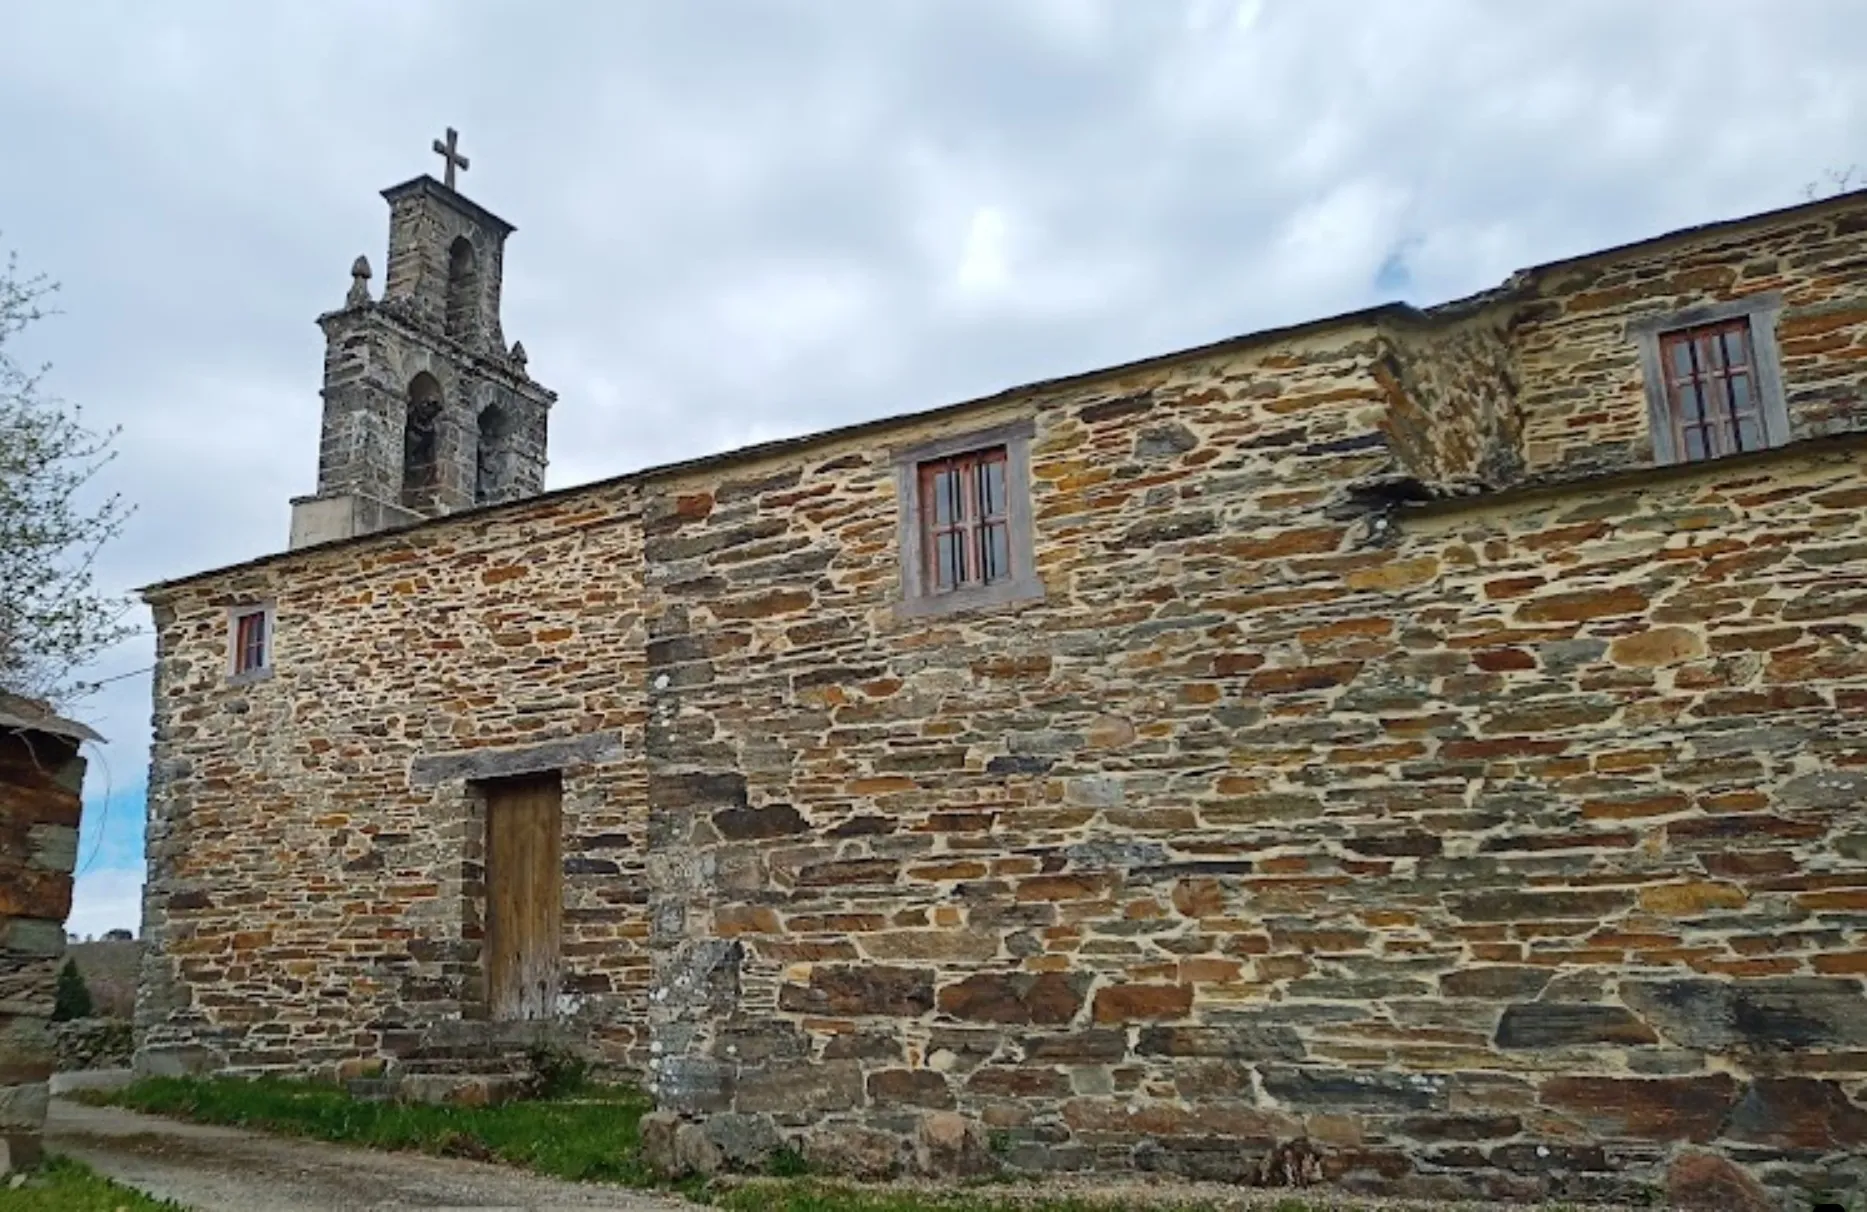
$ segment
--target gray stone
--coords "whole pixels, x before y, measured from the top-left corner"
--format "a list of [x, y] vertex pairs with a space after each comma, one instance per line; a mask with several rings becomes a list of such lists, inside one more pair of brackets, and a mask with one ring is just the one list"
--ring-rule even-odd
[[1801, 776], [1785, 782], [1776, 789], [1775, 797], [1779, 805], [1788, 809], [1815, 810], [1859, 809], [1867, 804], [1867, 771], [1829, 769]]
[[658, 1110], [644, 1114], [638, 1124], [638, 1134], [640, 1157], [651, 1172], [665, 1179], [679, 1178], [675, 1148], [675, 1137], [682, 1123], [681, 1117], [671, 1112]]
[[1298, 1110], [1330, 1111], [1338, 1109], [1389, 1112], [1440, 1110], [1447, 1104], [1444, 1079], [1370, 1070], [1303, 1068], [1269, 1066], [1259, 1069], [1264, 1091], [1283, 1105]]
[[701, 1124], [682, 1122], [673, 1131], [673, 1172], [677, 1175], [711, 1176], [720, 1172], [725, 1163], [725, 1155]]
[[1184, 425], [1175, 422], [1144, 428], [1137, 436], [1134, 449], [1136, 458], [1151, 461], [1171, 459], [1196, 448], [1199, 443], [1198, 436]]
[[1135, 869], [1164, 863], [1169, 855], [1167, 849], [1159, 843], [1148, 841], [1120, 841], [1110, 838], [1099, 838], [1094, 840], [1077, 843], [1066, 848], [1064, 853], [1074, 867], [1080, 870], [1106, 870], [1131, 871]]
[[795, 1117], [850, 1109], [861, 1104], [864, 1096], [862, 1065], [854, 1060], [813, 1064], [772, 1064], [760, 1069], [741, 1072], [737, 1080], [734, 1105], [739, 1112], [773, 1114]]
[[560, 770], [564, 768], [618, 760], [625, 754], [620, 732], [596, 732], [577, 737], [512, 748], [492, 748], [418, 756], [411, 762], [409, 778], [411, 786], [424, 789], [454, 780], [484, 780]]
[[1795, 1053], [1806, 1049], [1867, 1047], [1867, 999], [1857, 981], [1815, 978], [1787, 978], [1736, 983], [1689, 978], [1666, 981], [1631, 981], [1621, 984], [1621, 999], [1676, 1046], [1714, 1052], [1743, 1051]]
[[54, 958], [64, 953], [66, 941], [65, 932], [60, 922], [34, 918], [15, 918], [7, 922], [0, 936], [4, 941], [4, 948], [18, 957]]
[[813, 1169], [836, 1175], [871, 1181], [894, 1178], [902, 1168], [905, 1143], [902, 1138], [884, 1131], [854, 1126], [835, 1125], [815, 1129], [804, 1138], [803, 1154]]
[[767, 1116], [729, 1113], [711, 1116], [704, 1125], [707, 1138], [717, 1147], [727, 1163], [737, 1169], [758, 1169], [782, 1145], [782, 1140], [771, 1120]]
[[1073, 805], [1103, 808], [1119, 807], [1125, 799], [1122, 783], [1119, 779], [1108, 776], [1097, 775], [1072, 778], [1065, 782], [1065, 802]]
[[1525, 1049], [1596, 1045], [1641, 1046], [1659, 1043], [1654, 1030], [1623, 1006], [1566, 1003], [1526, 1003], [1507, 1006], [1497, 1028], [1496, 1041], [1500, 1048]]
[[37, 1132], [44, 1124], [48, 1103], [49, 1093], [47, 1083], [42, 1080], [9, 1086], [0, 1086], [0, 1131], [28, 1130]]
[[29, 865], [36, 868], [62, 873], [72, 873], [76, 862], [78, 841], [78, 829], [67, 826], [41, 824], [31, 827], [28, 832], [27, 851]]

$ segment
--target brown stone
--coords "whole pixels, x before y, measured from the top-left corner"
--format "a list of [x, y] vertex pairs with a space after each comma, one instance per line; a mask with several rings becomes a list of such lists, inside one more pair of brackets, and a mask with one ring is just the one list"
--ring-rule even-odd
[[1064, 1025], [1074, 1019], [1084, 1002], [1088, 980], [1058, 972], [1031, 973], [980, 973], [939, 989], [938, 1005], [941, 1012], [965, 1020], [1022, 1025]]
[[955, 1105], [954, 1097], [946, 1079], [939, 1073], [924, 1069], [889, 1069], [872, 1072], [868, 1078], [868, 1093], [871, 1100], [879, 1106], [900, 1105], [934, 1108], [949, 1108]]
[[1416, 588], [1429, 583], [1439, 574], [1439, 561], [1432, 557], [1395, 560], [1373, 568], [1359, 569], [1346, 575], [1345, 582], [1349, 589], [1385, 592], [1396, 592]]
[[1685, 627], [1669, 626], [1654, 628], [1617, 639], [1609, 645], [1609, 658], [1618, 665], [1642, 668], [1655, 668], [1683, 663], [1703, 656], [1706, 650], [1705, 639], [1696, 631]]
[[1691, 916], [1714, 910], [1742, 908], [1750, 899], [1742, 888], [1732, 884], [1698, 881], [1652, 886], [1640, 891], [1640, 904], [1643, 909], [1668, 916]]
[[1755, 1079], [1738, 1102], [1724, 1128], [1723, 1135], [1736, 1141], [1775, 1148], [1860, 1153], [1867, 1144], [1867, 1108], [1850, 1099], [1838, 1082], [1794, 1077]]
[[1096, 991], [1093, 1008], [1094, 1021], [1105, 1024], [1123, 1023], [1132, 1021], [1183, 1018], [1190, 1012], [1193, 996], [1193, 987], [1186, 985], [1127, 984], [1106, 986]]
[[1270, 695], [1294, 693], [1338, 687], [1352, 681], [1361, 668], [1361, 662], [1336, 662], [1324, 664], [1259, 670], [1248, 678], [1247, 685], [1253, 692]]
[[916, 1017], [934, 1008], [932, 971], [923, 969], [908, 969], [871, 965], [858, 967], [817, 967], [811, 974], [809, 985], [786, 984], [779, 988], [779, 1009], [816, 1014]]
[[1650, 603], [1646, 595], [1633, 587], [1624, 586], [1611, 588], [1583, 590], [1549, 594], [1524, 600], [1515, 611], [1517, 620], [1527, 623], [1578, 622], [1614, 616], [1641, 613], [1648, 609]]
[[1707, 1142], [1715, 1138], [1738, 1096], [1739, 1084], [1726, 1073], [1699, 1077], [1662, 1078], [1563, 1077], [1544, 1081], [1537, 1092], [1542, 1103], [1584, 1121], [1591, 1131], [1602, 1136], [1643, 1140]]
[[1763, 1186], [1745, 1171], [1730, 1161], [1714, 1154], [1690, 1152], [1676, 1156], [1668, 1169], [1666, 1177], [1666, 1195], [1671, 1207], [1680, 1212], [1775, 1212], [1777, 1205]]

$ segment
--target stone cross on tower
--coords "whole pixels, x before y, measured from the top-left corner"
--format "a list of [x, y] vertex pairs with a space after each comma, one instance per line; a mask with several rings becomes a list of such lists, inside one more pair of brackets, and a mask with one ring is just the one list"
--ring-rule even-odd
[[457, 152], [457, 131], [452, 127], [446, 128], [444, 144], [440, 139], [433, 140], [432, 151], [442, 156], [445, 162], [444, 183], [448, 189], [456, 189], [456, 166], [461, 171], [466, 171], [470, 166], [469, 158]]

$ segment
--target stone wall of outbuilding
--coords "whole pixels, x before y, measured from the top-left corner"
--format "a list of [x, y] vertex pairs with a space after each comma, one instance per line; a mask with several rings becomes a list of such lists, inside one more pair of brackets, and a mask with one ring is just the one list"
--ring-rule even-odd
[[70, 909], [85, 764], [75, 737], [32, 730], [7, 709], [23, 701], [0, 697], [0, 813], [0, 1174], [37, 1165], [47, 1101], [47, 1082], [55, 1067], [55, 1051], [50, 1028], [58, 967], [65, 948], [64, 921]]

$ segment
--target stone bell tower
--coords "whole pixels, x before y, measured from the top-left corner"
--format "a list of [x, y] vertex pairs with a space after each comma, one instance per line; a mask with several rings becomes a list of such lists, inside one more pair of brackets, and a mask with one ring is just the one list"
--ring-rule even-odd
[[433, 147], [446, 163], [444, 182], [424, 175], [382, 191], [390, 206], [390, 237], [383, 297], [371, 298], [369, 261], [358, 256], [344, 306], [318, 318], [327, 342], [317, 492], [292, 501], [291, 548], [337, 540], [542, 492], [549, 410], [556, 397], [529, 377], [523, 345], [505, 342], [499, 313], [504, 244], [514, 227], [456, 191], [456, 170], [469, 167], [451, 128]]

